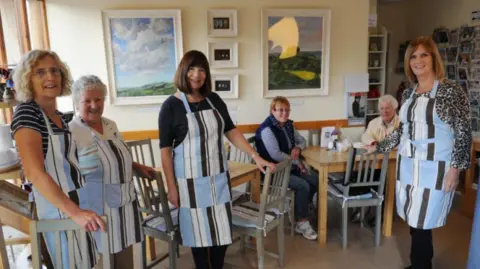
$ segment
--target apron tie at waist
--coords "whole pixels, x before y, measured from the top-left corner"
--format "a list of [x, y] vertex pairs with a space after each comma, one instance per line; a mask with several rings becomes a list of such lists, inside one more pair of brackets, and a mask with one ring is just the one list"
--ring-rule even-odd
[[426, 139], [416, 140], [412, 141], [411, 139], [405, 139], [400, 150], [400, 154], [408, 157], [412, 157], [412, 145], [414, 146], [416, 151], [421, 152], [426, 152], [428, 148], [428, 144], [433, 143], [437, 140], [434, 138], [429, 138], [431, 139]]

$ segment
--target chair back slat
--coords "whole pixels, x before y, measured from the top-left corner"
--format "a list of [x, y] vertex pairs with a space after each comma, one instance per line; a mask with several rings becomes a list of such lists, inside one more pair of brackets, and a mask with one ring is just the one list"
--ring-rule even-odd
[[[83, 228], [70, 219], [59, 219], [57, 220], [39, 220], [30, 222], [30, 233], [32, 245], [32, 264], [34, 269], [41, 269], [42, 267], [40, 256], [41, 251], [40, 234], [45, 233], [49, 233], [48, 237], [52, 238], [55, 248], [55, 255], [54, 263], [56, 268], [64, 268], [68, 266], [63, 264], [64, 256], [69, 258], [68, 267], [73, 268], [79, 267], [83, 269], [89, 268], [90, 261], [85, 254], [89, 253], [87, 242], [87, 234]], [[99, 231], [102, 236], [102, 244], [103, 248], [101, 251], [103, 254], [103, 269], [112, 269], [113, 265], [111, 259], [108, 236], [108, 231], [103, 232]], [[67, 253], [61, 253], [64, 251], [62, 241], [63, 239], [68, 241], [67, 245], [68, 249]], [[105, 223], [106, 227], [108, 227], [107, 217], [103, 216], [101, 217]], [[80, 244], [80, 248], [78, 250], [74, 240], [79, 240], [76, 242]], [[89, 236], [94, 234], [87, 233]]]
[[290, 178], [290, 174], [292, 163], [291, 159], [288, 159], [281, 162], [276, 165], [276, 170], [273, 174], [268, 167], [267, 169], [260, 199], [260, 206], [258, 222], [258, 227], [263, 227], [265, 218], [265, 213], [269, 210], [273, 208], [277, 209], [282, 213], [284, 212], [285, 208], [286, 193], [288, 185]]
[[[378, 193], [383, 193], [386, 175], [386, 171], [388, 167], [388, 161], [389, 153], [379, 153], [377, 152], [369, 154], [365, 154], [368, 152], [364, 149], [350, 148], [348, 156], [344, 185], [348, 186], [344, 190], [344, 195], [348, 195], [350, 187], [358, 187], [379, 186]], [[375, 180], [375, 170], [381, 160], [380, 170], [381, 168], [381, 174], [379, 180]], [[384, 158], [380, 158], [381, 155]]]
[[[73, 232], [70, 230], [71, 231], [67, 231], [68, 247], [69, 253], [69, 257], [74, 257], [74, 251], [73, 236]], [[75, 263], [74, 259], [69, 259], [69, 268], [75, 268]]]
[[[227, 160], [243, 163], [253, 164], [253, 159], [246, 153], [240, 150], [234, 146], [230, 144], [228, 144], [227, 149]], [[249, 138], [248, 137], [247, 141], [255, 150], [255, 136], [253, 136]]]
[[[63, 250], [61, 246], [60, 234], [58, 231], [54, 233], [55, 249], [57, 250], [56, 261], [55, 260], [56, 266], [57, 268], [61, 268], [63, 267], [62, 258], [62, 252]], [[69, 256], [72, 257], [74, 256]]]
[[[125, 142], [130, 149], [134, 161], [147, 166], [156, 167], [155, 164], [153, 150], [151, 142], [151, 139], [145, 139], [141, 140], [138, 140]], [[147, 163], [145, 156], [145, 151], [149, 152], [150, 158], [150, 163]]]

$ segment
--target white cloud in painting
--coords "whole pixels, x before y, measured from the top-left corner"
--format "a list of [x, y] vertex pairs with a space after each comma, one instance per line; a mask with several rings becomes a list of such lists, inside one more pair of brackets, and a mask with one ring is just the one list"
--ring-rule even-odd
[[124, 72], [132, 72], [138, 75], [143, 74], [151, 74], [161, 72], [166, 69], [172, 69], [172, 59], [174, 61], [175, 56], [172, 48], [175, 44], [172, 28], [173, 20], [163, 19], [155, 19], [150, 21], [145, 19], [117, 19], [113, 24], [113, 31], [116, 38], [113, 41], [113, 45], [115, 64], [119, 71]]

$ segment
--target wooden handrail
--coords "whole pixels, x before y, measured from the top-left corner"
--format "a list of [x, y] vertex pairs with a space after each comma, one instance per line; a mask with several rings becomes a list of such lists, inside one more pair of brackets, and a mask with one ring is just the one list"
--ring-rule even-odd
[[[348, 121], [345, 119], [339, 119], [335, 120], [313, 121], [303, 121], [295, 122], [294, 124], [297, 130], [310, 130], [319, 129], [323, 127], [332, 126], [341, 127], [355, 127], [353, 126], [348, 126]], [[124, 139], [128, 141], [131, 140], [154, 139], [159, 139], [159, 130], [142, 130], [140, 131], [129, 131], [121, 132]], [[237, 125], [237, 127], [241, 132], [246, 134], [250, 133], [254, 133], [258, 128], [261, 124], [245, 124], [243, 125]]]

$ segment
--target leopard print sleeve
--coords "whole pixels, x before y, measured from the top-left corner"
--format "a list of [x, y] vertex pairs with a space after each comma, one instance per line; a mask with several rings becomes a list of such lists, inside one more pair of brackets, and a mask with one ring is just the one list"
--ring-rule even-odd
[[[391, 151], [396, 147], [397, 147], [400, 142], [400, 141], [402, 134], [403, 123], [400, 121], [398, 128], [396, 129], [389, 135], [383, 140], [377, 143], [376, 146], [378, 152], [387, 152]], [[401, 103], [402, 104], [404, 104], [407, 99], [409, 98], [411, 94], [413, 89], [409, 88], [411, 89], [405, 89], [402, 94]]]
[[470, 165], [470, 152], [472, 141], [472, 137], [469, 100], [467, 94], [460, 85], [450, 80], [446, 80], [439, 85], [436, 97], [436, 108], [439, 118], [448, 125], [449, 125], [454, 134], [454, 143], [451, 161], [451, 167], [463, 170], [468, 169]]

